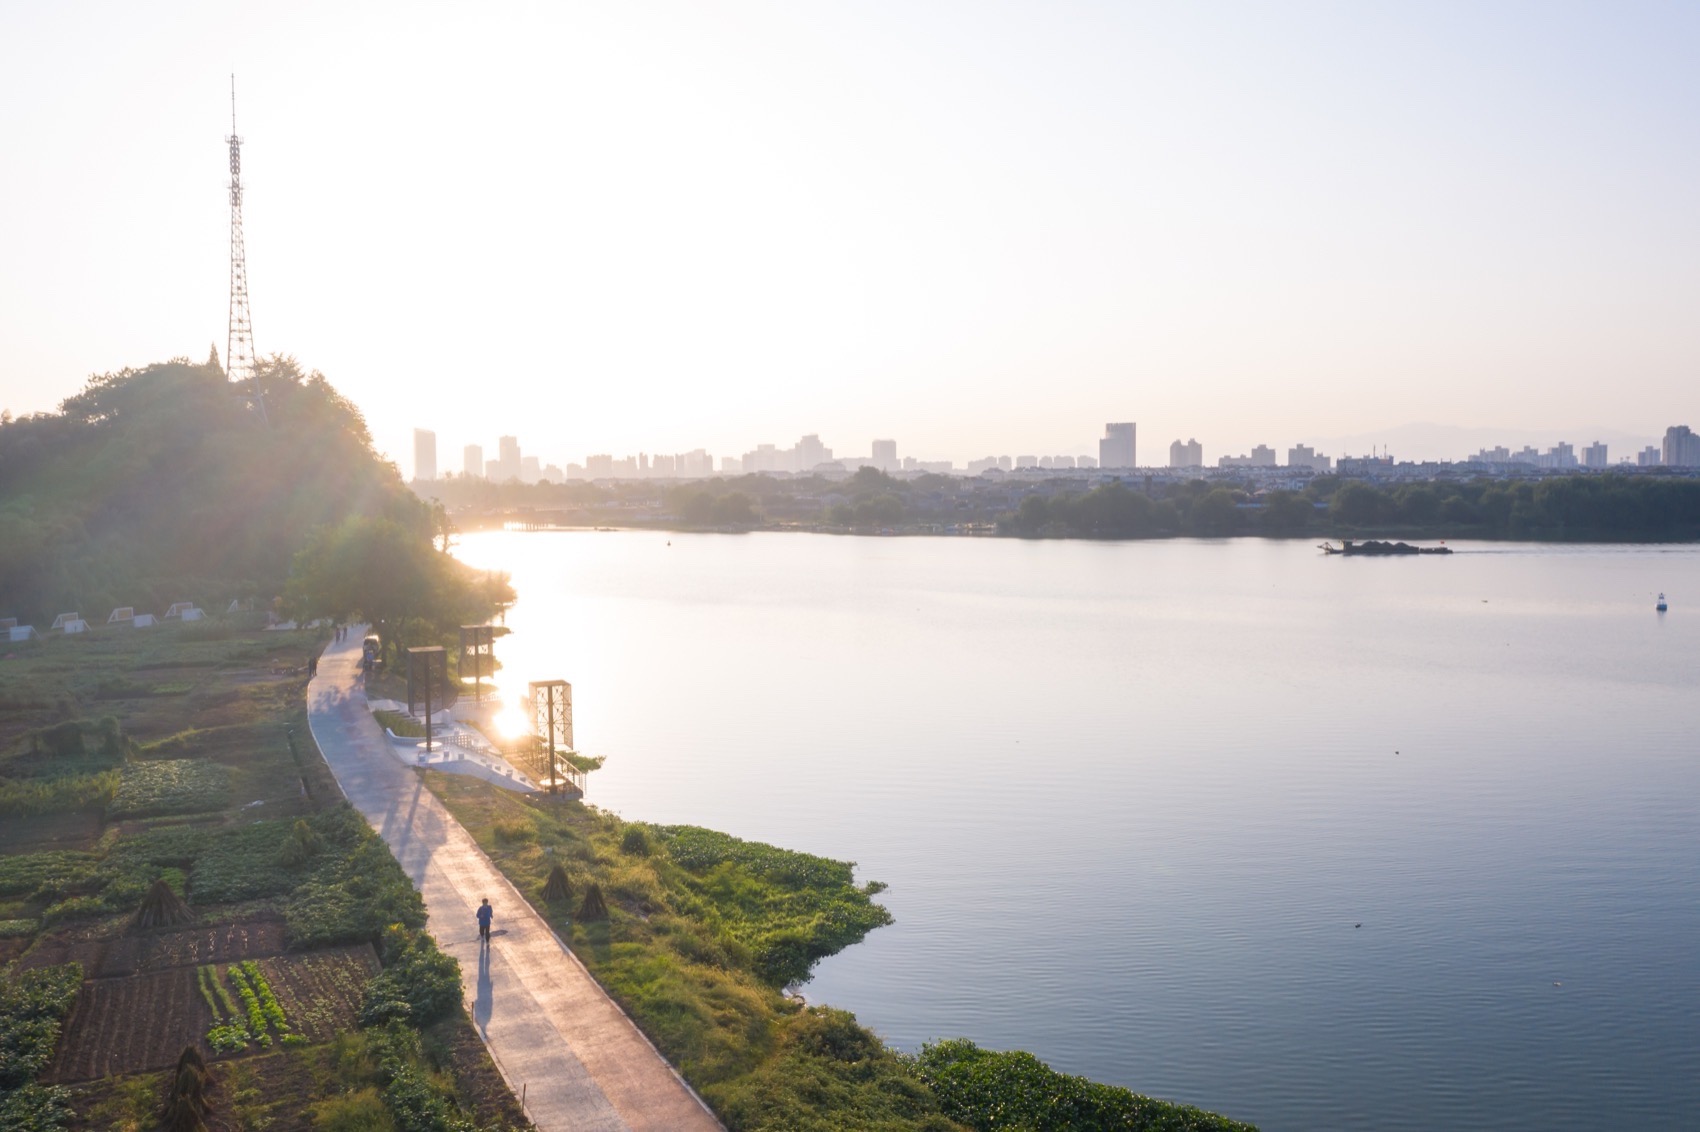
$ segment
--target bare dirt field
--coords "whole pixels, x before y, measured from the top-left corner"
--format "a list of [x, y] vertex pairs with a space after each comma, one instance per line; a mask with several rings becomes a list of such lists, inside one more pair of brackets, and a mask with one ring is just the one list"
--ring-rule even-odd
[[9, 814], [0, 821], [0, 853], [19, 850], [38, 851], [53, 849], [86, 849], [93, 845], [101, 833], [101, 815], [97, 812], [79, 811], [78, 812], [30, 815]]
[[116, 1074], [171, 1067], [186, 1045], [200, 1044], [213, 1019], [198, 991], [195, 968], [191, 967], [120, 978], [90, 980], [80, 990], [46, 1080], [56, 1082], [75, 1081]]

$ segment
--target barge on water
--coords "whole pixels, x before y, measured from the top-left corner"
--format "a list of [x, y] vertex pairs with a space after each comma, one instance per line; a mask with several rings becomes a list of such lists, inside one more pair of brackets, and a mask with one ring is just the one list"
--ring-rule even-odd
[[1436, 547], [1417, 547], [1404, 542], [1388, 542], [1376, 540], [1357, 541], [1343, 540], [1338, 548], [1326, 542], [1318, 547], [1327, 555], [1368, 556], [1439, 555], [1448, 555], [1452, 553], [1451, 549], [1443, 545]]

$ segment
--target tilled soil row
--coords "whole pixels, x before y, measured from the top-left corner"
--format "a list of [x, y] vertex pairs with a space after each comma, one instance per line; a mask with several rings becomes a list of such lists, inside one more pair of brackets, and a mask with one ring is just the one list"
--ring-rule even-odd
[[[209, 1061], [243, 1054], [214, 1055], [204, 1038], [215, 1019], [199, 989], [196, 966], [180, 966], [165, 970], [87, 981], [81, 986], [46, 1080], [62, 1083], [172, 1067], [186, 1045], [195, 1045]], [[283, 1010], [291, 1031], [316, 1044], [353, 1027], [366, 981], [378, 970], [377, 956], [370, 945], [361, 945], [264, 958], [258, 962]]]
[[91, 980], [81, 987], [47, 1079], [54, 1082], [76, 1081], [115, 1074], [171, 1067], [186, 1045], [199, 1045], [205, 1053], [204, 1035], [212, 1023], [211, 1013], [198, 992], [195, 968], [178, 969], [114, 979]]

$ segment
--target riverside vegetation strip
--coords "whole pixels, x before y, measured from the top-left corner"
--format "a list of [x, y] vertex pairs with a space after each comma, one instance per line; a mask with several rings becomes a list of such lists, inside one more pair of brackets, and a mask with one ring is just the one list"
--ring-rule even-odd
[[[928, 1045], [917, 1058], [894, 1052], [844, 1010], [805, 1007], [783, 990], [807, 979], [814, 962], [856, 942], [891, 919], [873, 900], [881, 885], [854, 885], [851, 865], [694, 827], [634, 823], [577, 802], [556, 803], [503, 791], [482, 781], [428, 772], [425, 780], [521, 893], [540, 911], [581, 960], [735, 1132], [759, 1130], [1029, 1130], [1243, 1130], [1251, 1127], [1201, 1110], [1136, 1095], [1128, 1090], [1055, 1073], [1029, 1054], [987, 1052], [963, 1040]], [[601, 893], [607, 917], [583, 915], [586, 895]], [[565, 890], [548, 899], [549, 876], [558, 866], [566, 877]]]

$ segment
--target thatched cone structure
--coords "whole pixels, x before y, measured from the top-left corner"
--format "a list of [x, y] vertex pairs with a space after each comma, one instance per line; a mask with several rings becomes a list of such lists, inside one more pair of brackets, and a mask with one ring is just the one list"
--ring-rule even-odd
[[546, 902], [553, 904], [570, 902], [572, 895], [572, 888], [565, 870], [558, 862], [552, 867], [543, 890], [543, 895]]
[[592, 883], [587, 890], [577, 918], [582, 922], [605, 921], [610, 917], [599, 885]]
[[202, 1132], [206, 1129], [205, 1116], [212, 1108], [205, 1095], [208, 1082], [208, 1070], [205, 1062], [194, 1045], [186, 1046], [179, 1058], [163, 1113], [164, 1128], [171, 1132]]
[[156, 881], [146, 895], [133, 921], [134, 928], [144, 929], [188, 923], [193, 919], [193, 913], [187, 904], [174, 892], [163, 878]]

